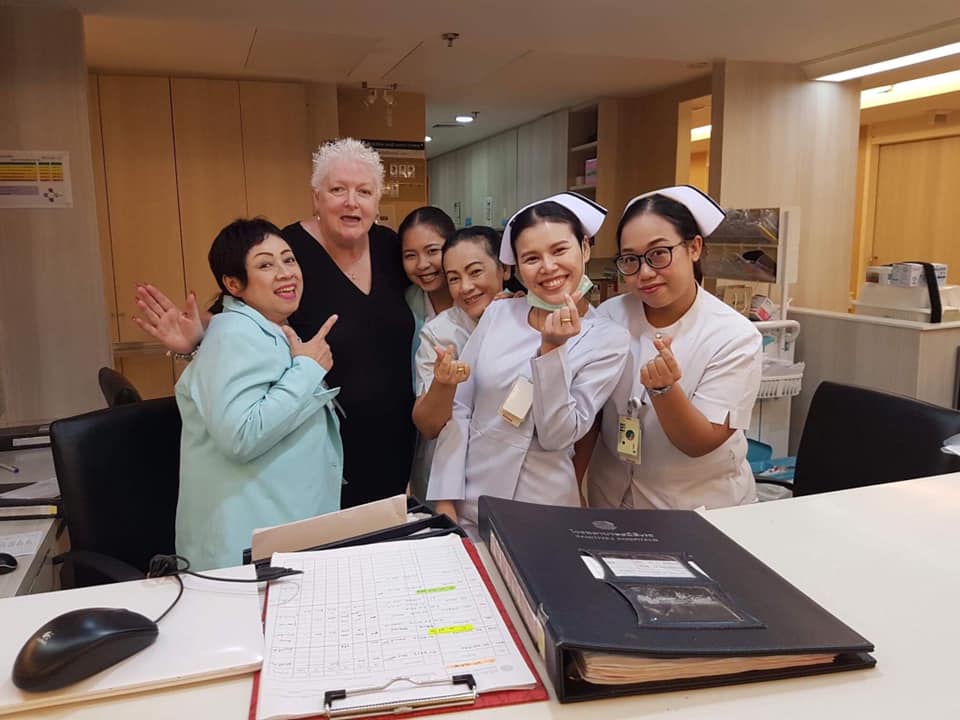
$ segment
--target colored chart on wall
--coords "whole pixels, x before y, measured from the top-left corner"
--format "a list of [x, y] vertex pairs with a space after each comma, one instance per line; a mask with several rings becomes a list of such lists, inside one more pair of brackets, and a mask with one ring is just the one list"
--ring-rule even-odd
[[64, 151], [10, 151], [0, 150], [0, 208], [72, 208], [72, 188], [69, 164], [69, 153]]

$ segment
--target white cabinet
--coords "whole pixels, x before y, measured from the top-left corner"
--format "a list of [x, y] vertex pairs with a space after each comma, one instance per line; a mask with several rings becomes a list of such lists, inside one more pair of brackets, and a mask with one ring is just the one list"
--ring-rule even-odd
[[468, 225], [489, 225], [499, 228], [521, 206], [566, 189], [567, 155], [567, 111], [561, 111], [430, 160], [427, 165], [430, 182], [430, 202], [448, 213], [459, 228]]
[[518, 128], [517, 147], [517, 176], [516, 180], [517, 208], [535, 201], [567, 189], [567, 166], [568, 112], [564, 110], [546, 116]]

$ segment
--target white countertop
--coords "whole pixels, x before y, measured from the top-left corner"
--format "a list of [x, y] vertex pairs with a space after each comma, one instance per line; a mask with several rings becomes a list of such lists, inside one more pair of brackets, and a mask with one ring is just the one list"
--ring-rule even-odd
[[788, 313], [789, 318], [802, 321], [802, 316], [811, 316], [828, 318], [866, 324], [910, 329], [923, 332], [934, 331], [955, 330], [960, 329], [960, 321], [941, 323], [926, 323], [867, 315], [829, 311], [800, 307], [790, 306]]
[[[913, 717], [953, 719], [960, 717], [960, 693], [954, 691], [957, 633], [954, 615], [960, 604], [960, 572], [956, 554], [960, 544], [960, 473], [853, 490], [705, 512], [705, 517], [876, 645], [877, 668], [871, 670], [562, 705], [554, 701], [476, 711], [465, 717], [481, 720], [498, 718], [604, 720], [724, 720], [784, 720], [845, 717], [896, 720]], [[251, 680], [248, 676], [22, 714], [20, 720], [107, 720], [125, 718], [217, 718], [245, 720], [249, 709]], [[506, 603], [515, 624], [522, 627], [510, 602]], [[492, 572], [495, 584], [502, 590], [496, 571]], [[529, 649], [525, 631], [519, 630]]]

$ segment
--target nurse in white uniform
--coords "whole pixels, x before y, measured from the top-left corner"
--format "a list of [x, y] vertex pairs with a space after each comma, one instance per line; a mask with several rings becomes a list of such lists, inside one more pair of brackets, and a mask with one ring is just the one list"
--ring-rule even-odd
[[572, 461], [574, 443], [590, 431], [596, 415], [617, 384], [626, 362], [629, 337], [624, 329], [599, 316], [582, 297], [592, 287], [584, 269], [589, 256], [589, 237], [597, 233], [606, 211], [575, 193], [563, 193], [522, 209], [508, 223], [501, 246], [501, 262], [516, 266], [517, 277], [527, 288], [527, 297], [499, 301], [489, 305], [465, 348], [460, 362], [466, 365], [470, 375], [457, 388], [453, 416], [440, 433], [432, 467], [427, 498], [436, 502], [437, 509], [460, 521], [470, 534], [476, 534], [478, 497], [488, 495], [548, 504], [578, 506], [582, 503]]
[[[627, 204], [617, 230], [618, 256], [615, 261], [631, 292], [611, 299], [599, 307], [597, 312], [630, 331], [630, 356], [623, 377], [603, 409], [600, 432], [587, 475], [589, 504], [598, 507], [693, 509], [703, 506], [710, 508], [752, 503], [756, 500], [755, 482], [746, 457], [747, 443], [743, 430], [748, 428], [761, 377], [761, 336], [748, 320], [698, 285], [699, 266], [704, 240], [723, 221], [724, 213], [707, 195], [690, 186], [678, 186], [640, 195]], [[590, 443], [589, 435], [578, 451]]]
[[484, 226], [475, 226], [457, 231], [444, 244], [442, 250], [443, 269], [453, 306], [437, 315], [420, 329], [415, 359], [415, 389], [417, 397], [411, 417], [419, 432], [418, 444], [410, 486], [411, 494], [420, 499], [426, 498], [427, 481], [434, 452], [436, 438], [451, 415], [457, 386], [469, 377], [469, 367], [459, 361], [468, 340], [487, 306], [496, 299], [504, 295], [504, 284], [510, 274], [510, 269], [502, 265], [498, 256], [501, 240], [499, 233], [492, 228]]

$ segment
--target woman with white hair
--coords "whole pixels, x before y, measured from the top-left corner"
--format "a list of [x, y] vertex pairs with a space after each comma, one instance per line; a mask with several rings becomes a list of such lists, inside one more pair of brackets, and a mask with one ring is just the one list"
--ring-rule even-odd
[[[326, 339], [338, 360], [326, 378], [328, 386], [341, 388], [337, 398], [342, 408], [341, 428], [344, 456], [341, 507], [348, 507], [405, 492], [409, 477], [415, 439], [411, 413], [414, 401], [411, 360], [414, 320], [403, 296], [408, 283], [403, 267], [399, 240], [391, 229], [375, 224], [383, 188], [384, 168], [376, 150], [350, 137], [323, 144], [313, 156], [313, 216], [283, 228], [281, 236], [288, 243], [302, 268], [304, 292], [298, 310], [290, 316], [289, 323], [303, 341], [311, 339], [332, 314], [339, 319]], [[194, 297], [181, 312], [158, 290], [146, 285], [137, 289], [138, 304], [144, 317], [139, 326], [178, 353], [192, 351], [203, 332]]]

